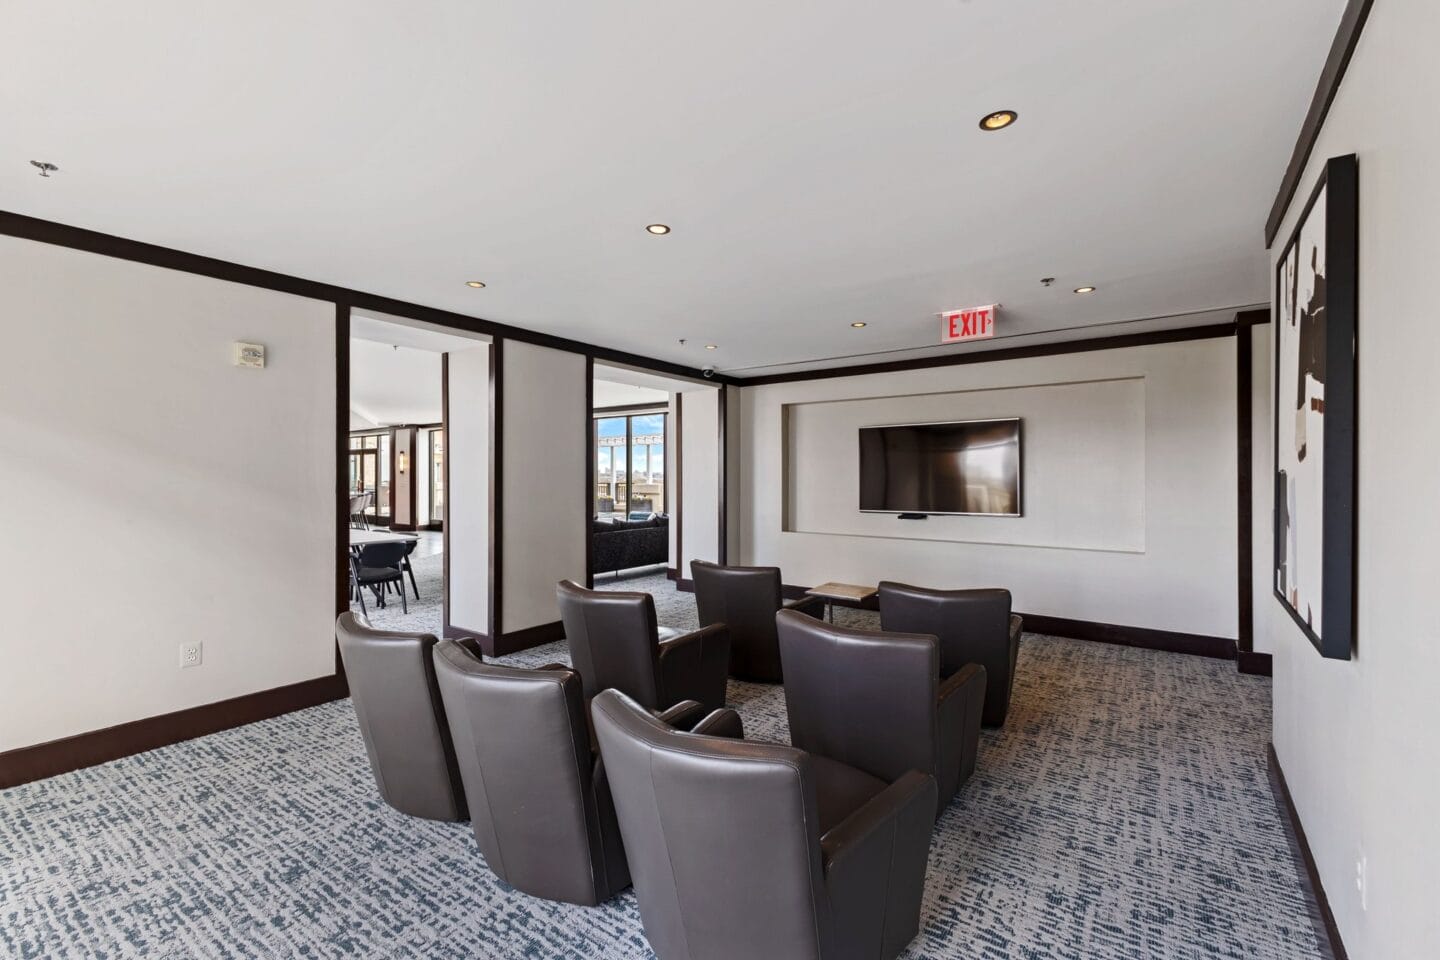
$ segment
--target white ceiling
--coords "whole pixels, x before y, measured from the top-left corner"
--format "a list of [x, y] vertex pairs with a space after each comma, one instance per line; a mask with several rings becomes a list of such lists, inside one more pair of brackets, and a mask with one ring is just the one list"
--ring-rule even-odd
[[[689, 364], [730, 369], [933, 346], [941, 309], [998, 302], [1003, 335], [1232, 308], [1267, 301], [1262, 228], [1345, 0], [920, 0], [897, 4], [854, 2], [549, 4], [523, 0], [405, 4], [368, 0], [215, 4], [156, 0], [144, 4], [6, 3], [0, 53], [0, 208]], [[1020, 122], [1002, 133], [981, 133], [977, 119], [995, 108], [1017, 109]], [[30, 158], [62, 167], [50, 180], [36, 176]], [[675, 227], [667, 238], [642, 231], [655, 220]], [[1100, 287], [1088, 298], [1069, 293], [1081, 283]]]
[[596, 379], [593, 383], [593, 393], [592, 404], [594, 408], [600, 408], [651, 403], [663, 406], [669, 402], [669, 393], [665, 391], [606, 380]]

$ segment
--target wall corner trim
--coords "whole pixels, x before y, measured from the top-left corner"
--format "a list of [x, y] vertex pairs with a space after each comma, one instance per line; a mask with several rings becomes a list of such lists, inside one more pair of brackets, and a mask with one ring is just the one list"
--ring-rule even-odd
[[1267, 768], [1273, 794], [1293, 852], [1296, 857], [1306, 889], [1307, 906], [1319, 942], [1326, 955], [1322, 960], [1348, 960], [1348, 955], [1323, 886], [1313, 854], [1310, 848], [1273, 743], [1267, 744]]
[[1295, 145], [1265, 226], [1265, 248], [1271, 247], [1296, 193], [1331, 106], [1337, 94], [1372, 7], [1374, 0], [1348, 0]]

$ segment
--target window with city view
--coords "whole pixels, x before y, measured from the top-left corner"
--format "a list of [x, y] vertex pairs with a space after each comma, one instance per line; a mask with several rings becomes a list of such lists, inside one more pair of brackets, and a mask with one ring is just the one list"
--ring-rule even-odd
[[664, 480], [667, 413], [654, 413], [625, 416], [598, 417], [594, 420], [595, 484], [594, 513], [596, 517], [620, 519], [640, 519], [666, 511]]

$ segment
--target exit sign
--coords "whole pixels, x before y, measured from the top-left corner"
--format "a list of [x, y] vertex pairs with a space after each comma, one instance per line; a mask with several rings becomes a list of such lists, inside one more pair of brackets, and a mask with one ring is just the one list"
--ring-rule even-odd
[[992, 338], [994, 334], [994, 324], [996, 305], [989, 305], [944, 312], [939, 315], [942, 321], [941, 342], [946, 343]]

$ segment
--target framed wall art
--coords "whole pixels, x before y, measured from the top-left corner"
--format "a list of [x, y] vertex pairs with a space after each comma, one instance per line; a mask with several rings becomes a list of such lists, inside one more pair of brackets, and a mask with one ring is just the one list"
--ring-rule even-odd
[[1277, 263], [1275, 281], [1275, 482], [1274, 590], [1277, 598], [1324, 657], [1349, 660], [1354, 644], [1354, 581], [1358, 275], [1358, 169], [1355, 155], [1329, 159]]

